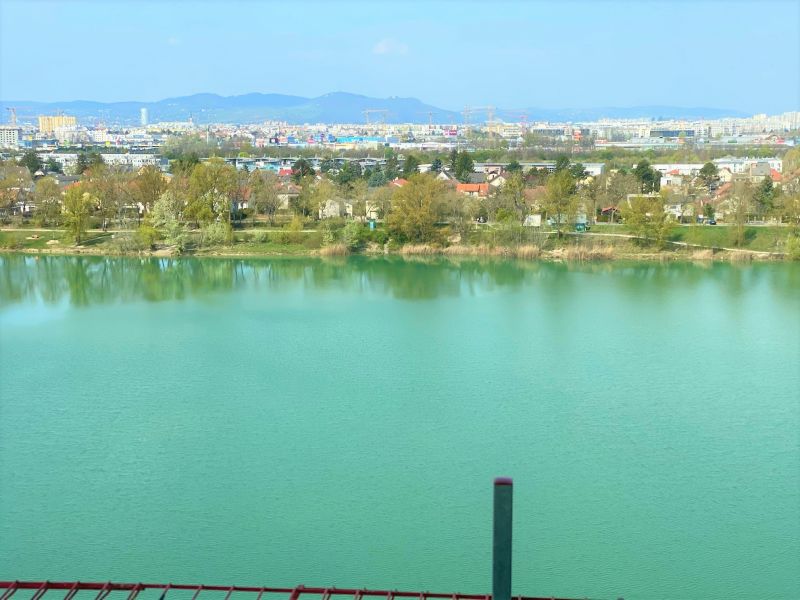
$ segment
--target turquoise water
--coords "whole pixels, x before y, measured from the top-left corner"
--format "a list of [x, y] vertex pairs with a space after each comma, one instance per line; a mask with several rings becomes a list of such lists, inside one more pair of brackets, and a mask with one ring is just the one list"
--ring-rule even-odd
[[515, 478], [514, 594], [610, 598], [800, 599], [800, 264], [714, 265], [601, 264], [582, 265], [465, 261], [337, 260], [143, 260], [0, 255], [0, 579], [60, 579], [356, 586], [484, 593], [490, 591], [491, 479], [498, 474]]

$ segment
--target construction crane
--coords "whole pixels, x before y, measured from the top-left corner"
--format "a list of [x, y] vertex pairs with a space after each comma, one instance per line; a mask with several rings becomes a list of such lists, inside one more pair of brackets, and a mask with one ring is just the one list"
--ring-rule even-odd
[[495, 106], [474, 107], [466, 106], [462, 112], [464, 119], [464, 124], [468, 126], [470, 121], [472, 114], [485, 111], [487, 116], [486, 123], [490, 128], [494, 122], [494, 116]]
[[9, 119], [10, 125], [15, 126], [17, 125], [17, 118], [16, 107], [6, 107], [6, 110], [9, 111]]
[[434, 112], [432, 111], [418, 111], [417, 114], [423, 114], [428, 116], [428, 121], [429, 129], [432, 130], [433, 128], [433, 118]]
[[370, 115], [375, 114], [380, 115], [380, 122], [385, 125], [386, 116], [389, 112], [388, 109], [367, 109], [363, 111], [365, 117], [366, 123], [368, 125], [372, 124], [370, 120]]

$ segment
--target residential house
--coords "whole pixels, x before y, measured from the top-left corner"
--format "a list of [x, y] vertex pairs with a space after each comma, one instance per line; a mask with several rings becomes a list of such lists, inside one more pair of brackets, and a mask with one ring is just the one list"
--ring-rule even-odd
[[319, 219], [338, 218], [346, 216], [351, 217], [353, 216], [353, 208], [352, 204], [340, 198], [331, 198], [322, 203], [319, 209]]
[[489, 192], [489, 183], [460, 183], [456, 185], [456, 191], [470, 197], [487, 197]]
[[280, 189], [278, 194], [278, 198], [280, 201], [279, 209], [285, 210], [289, 208], [290, 202], [298, 197], [302, 191], [300, 187], [291, 183], [284, 183], [280, 185]]

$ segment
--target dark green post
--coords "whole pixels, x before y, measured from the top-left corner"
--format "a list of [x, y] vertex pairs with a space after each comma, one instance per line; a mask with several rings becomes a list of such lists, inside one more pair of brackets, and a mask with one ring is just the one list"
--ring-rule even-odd
[[494, 520], [493, 543], [493, 600], [511, 600], [512, 551], [512, 520], [513, 498], [513, 482], [511, 478], [499, 477], [494, 480]]

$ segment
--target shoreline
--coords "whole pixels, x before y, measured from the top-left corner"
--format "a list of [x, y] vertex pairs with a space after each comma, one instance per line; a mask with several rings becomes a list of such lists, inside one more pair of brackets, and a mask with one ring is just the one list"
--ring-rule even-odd
[[169, 247], [152, 250], [112, 252], [105, 248], [70, 246], [43, 248], [0, 248], [0, 254], [26, 254], [34, 256], [92, 256], [114, 258], [342, 258], [353, 256], [373, 257], [386, 256], [417, 259], [423, 257], [437, 258], [490, 259], [553, 262], [615, 262], [619, 261], [660, 262], [728, 262], [735, 263], [758, 262], [795, 262], [783, 254], [744, 250], [722, 249], [701, 247], [635, 252], [617, 250], [614, 246], [586, 247], [568, 247], [544, 250], [529, 246], [511, 247], [464, 246], [457, 245], [444, 247], [424, 245], [408, 245], [393, 249], [369, 249], [357, 253], [330, 247], [297, 251], [260, 251], [245, 250], [237, 251], [234, 247], [222, 246], [180, 253]]

